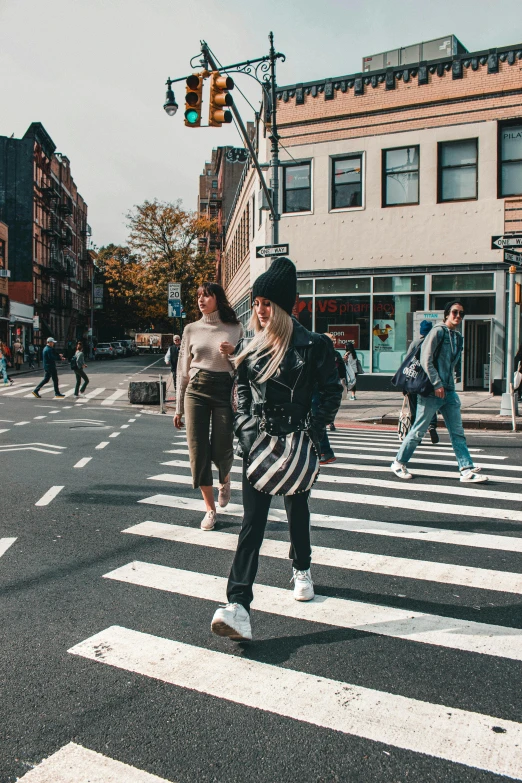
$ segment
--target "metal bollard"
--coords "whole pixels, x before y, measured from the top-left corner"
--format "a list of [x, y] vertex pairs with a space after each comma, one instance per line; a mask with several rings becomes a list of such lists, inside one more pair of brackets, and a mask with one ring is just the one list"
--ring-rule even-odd
[[163, 385], [163, 381], [161, 373], [159, 376], [159, 386], [160, 408], [160, 413], [165, 415], [166, 411], [164, 409], [164, 404]]

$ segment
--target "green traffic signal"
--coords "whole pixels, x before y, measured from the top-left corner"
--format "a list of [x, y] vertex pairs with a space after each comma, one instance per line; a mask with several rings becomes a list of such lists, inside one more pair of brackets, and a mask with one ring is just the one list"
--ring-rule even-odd
[[194, 125], [199, 121], [200, 117], [199, 112], [194, 109], [190, 109], [185, 112], [185, 118], [187, 122], [191, 125]]

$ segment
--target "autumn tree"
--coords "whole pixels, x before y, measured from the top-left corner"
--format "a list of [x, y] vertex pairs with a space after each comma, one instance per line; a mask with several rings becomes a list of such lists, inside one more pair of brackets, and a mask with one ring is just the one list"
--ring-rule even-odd
[[139, 280], [141, 268], [136, 259], [131, 253], [128, 247], [109, 244], [99, 250], [96, 260], [96, 282], [104, 282], [104, 305], [102, 310], [96, 312], [95, 316], [98, 334], [103, 336], [102, 340], [120, 337], [125, 333], [139, 325], [140, 315], [144, 307], [144, 303], [140, 295]]
[[197, 288], [202, 282], [215, 279], [215, 255], [204, 251], [199, 240], [210, 232], [217, 232], [217, 226], [215, 222], [182, 209], [181, 201], [167, 203], [154, 200], [136, 206], [128, 214], [129, 248], [139, 268], [136, 281], [146, 317], [154, 323], [163, 321], [171, 325], [167, 320], [167, 301], [168, 281], [180, 282], [182, 300], [188, 323], [198, 317], [196, 298]]

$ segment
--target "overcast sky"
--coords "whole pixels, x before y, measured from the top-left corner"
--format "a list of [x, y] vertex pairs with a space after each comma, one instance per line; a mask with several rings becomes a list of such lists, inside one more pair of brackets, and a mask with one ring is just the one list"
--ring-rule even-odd
[[[470, 51], [522, 42], [521, 0], [504, 0], [500, 5], [487, 0], [415, 0], [363, 2], [359, 0], [265, 0], [261, 4], [239, 0], [0, 0], [1, 48], [0, 135], [21, 137], [31, 122], [41, 121], [60, 151], [70, 157], [73, 176], [88, 206], [94, 241], [98, 246], [127, 241], [125, 214], [133, 205], [152, 198], [169, 201], [181, 198], [186, 208], [195, 209], [199, 175], [214, 146], [241, 143], [234, 127], [189, 129], [184, 126], [181, 110], [173, 119], [164, 114], [165, 79], [190, 73], [189, 59], [199, 51], [199, 39], [205, 39], [222, 63], [230, 63], [267, 54], [269, 30], [274, 30], [276, 48], [286, 54], [288, 60], [278, 68], [279, 85], [359, 72], [362, 56], [454, 33]], [[254, 82], [246, 76], [236, 80], [255, 104], [259, 96]], [[235, 94], [245, 120], [252, 118], [252, 110]], [[184, 85], [178, 85], [176, 100], [183, 107]]]

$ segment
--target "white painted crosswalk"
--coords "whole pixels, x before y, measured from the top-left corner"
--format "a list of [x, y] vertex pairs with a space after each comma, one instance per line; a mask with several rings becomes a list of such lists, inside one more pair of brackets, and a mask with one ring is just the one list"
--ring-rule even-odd
[[[269, 583], [278, 563], [288, 562], [288, 541], [281, 539], [281, 523], [287, 519], [279, 501], [272, 506], [261, 554], [264, 579], [255, 585], [253, 609], [255, 640], [257, 612], [299, 622], [311, 634], [323, 627], [350, 629], [387, 644], [402, 643], [421, 655], [427, 671], [438, 671], [437, 656], [441, 651], [481, 659], [485, 665], [518, 665], [522, 660], [522, 628], [467, 619], [451, 610], [456, 591], [466, 593], [466, 602], [493, 605], [505, 595], [516, 606], [522, 594], [522, 566], [518, 573], [513, 555], [522, 553], [522, 493], [512, 475], [522, 468], [503, 455], [476, 448], [473, 456], [496, 468], [489, 484], [477, 488], [459, 484], [453, 453], [447, 442], [419, 452], [420, 478], [402, 484], [379, 460], [389, 461], [399, 444], [393, 432], [338, 432], [331, 439], [339, 460], [323, 468], [312, 493], [313, 565], [325, 585], [331, 568], [350, 585], [356, 573], [378, 582], [371, 601], [325, 595], [319, 588], [312, 603], [295, 602], [291, 589]], [[162, 683], [163, 688], [175, 687], [320, 728], [499, 775], [522, 781], [522, 723], [459, 706], [459, 693], [451, 704], [404, 695], [399, 684], [389, 692], [346, 677], [334, 679], [287, 666], [279, 666], [236, 655], [227, 641], [218, 653], [203, 642], [181, 641], [189, 618], [173, 620], [164, 634], [155, 636], [140, 628], [122, 627], [115, 618], [69, 649], [69, 654]], [[243, 514], [239, 460], [233, 464], [232, 502], [218, 513], [218, 528], [210, 533], [199, 530], [203, 505], [199, 492], [193, 489], [185, 433], [170, 438], [175, 446], [158, 453], [158, 464], [142, 477], [161, 485], [160, 493], [138, 498], [140, 507], [160, 516], [123, 527], [122, 534], [164, 544], [164, 562], [124, 561], [103, 576], [115, 588], [119, 582], [134, 590], [147, 590], [169, 595], [174, 603], [182, 598], [203, 603], [209, 623], [217, 601], [225, 599], [228, 568], [219, 569], [220, 559], [210, 557], [210, 573], [187, 569], [187, 555], [194, 551], [194, 562], [210, 551], [229, 553], [229, 564], [237, 543], [237, 527]], [[440, 591], [441, 599], [423, 612], [397, 603], [395, 590], [402, 590], [410, 596], [422, 595], [431, 587]], [[379, 541], [395, 540], [398, 551], [378, 553]], [[350, 550], [351, 534], [359, 534], [362, 546]], [[422, 522], [405, 521], [412, 512], [422, 515]], [[336, 530], [335, 546], [323, 536]], [[462, 686], [468, 694], [475, 684], [463, 681]], [[487, 567], [489, 554], [496, 555], [494, 567]], [[219, 521], [227, 520], [226, 529], [219, 529]], [[511, 558], [506, 565], [498, 555]], [[370, 518], [375, 511], [382, 521]]]

